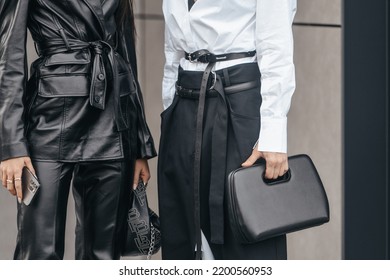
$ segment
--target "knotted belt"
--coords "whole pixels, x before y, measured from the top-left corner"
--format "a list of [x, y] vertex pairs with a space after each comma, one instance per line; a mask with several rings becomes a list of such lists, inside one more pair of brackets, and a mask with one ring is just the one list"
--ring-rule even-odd
[[202, 244], [201, 233], [200, 210], [200, 177], [201, 157], [203, 133], [203, 122], [206, 96], [206, 92], [211, 89], [218, 93], [219, 100], [221, 103], [217, 110], [212, 137], [212, 145], [211, 166], [212, 170], [210, 182], [210, 195], [209, 200], [210, 214], [211, 242], [217, 244], [223, 244], [224, 240], [224, 217], [223, 204], [225, 183], [226, 161], [228, 121], [228, 116], [227, 103], [221, 77], [213, 72], [214, 76], [213, 84], [210, 89], [207, 88], [210, 75], [216, 62], [255, 56], [256, 51], [218, 55], [213, 54], [206, 50], [200, 50], [190, 54], [186, 53], [186, 59], [193, 62], [209, 63], [203, 73], [202, 80], [199, 92], [199, 99], [196, 120], [196, 130], [195, 145], [193, 186], [194, 190], [194, 207], [195, 235], [196, 247], [195, 258], [199, 261], [202, 257], [201, 248]]
[[[37, 50], [39, 54], [44, 56], [71, 51], [86, 49], [90, 49], [93, 59], [92, 66], [90, 92], [89, 93], [91, 106], [103, 110], [105, 109], [105, 104], [107, 85], [107, 73], [111, 72], [112, 80], [112, 88], [114, 99], [115, 108], [114, 111], [116, 124], [118, 131], [122, 131], [128, 129], [128, 123], [122, 112], [120, 104], [120, 98], [117, 63], [115, 56], [115, 51], [110, 43], [102, 40], [91, 42], [85, 42], [80, 40], [68, 39], [66, 41], [59, 39], [55, 39], [45, 42], [40, 42], [37, 46]], [[131, 91], [136, 91], [136, 85], [133, 78]], [[106, 65], [110, 65], [111, 71], [107, 71]]]

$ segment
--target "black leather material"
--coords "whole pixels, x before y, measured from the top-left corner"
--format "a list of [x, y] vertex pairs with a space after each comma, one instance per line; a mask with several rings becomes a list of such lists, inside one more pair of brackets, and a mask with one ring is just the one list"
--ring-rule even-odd
[[[38, 0], [3, 0], [0, 6], [0, 160], [29, 155], [38, 159], [62, 160], [71, 161], [99, 160], [123, 158], [123, 138], [136, 143], [128, 143], [137, 158], [149, 158], [156, 155], [152, 137], [146, 123], [142, 96], [137, 78], [136, 60], [134, 42], [131, 35], [130, 24], [125, 23], [121, 28], [116, 27], [115, 14], [120, 0], [74, 0], [60, 1]], [[32, 66], [31, 77], [27, 84], [26, 40], [28, 28], [41, 56]], [[114, 116], [124, 124], [119, 130], [127, 128], [128, 137], [121, 137], [123, 133], [118, 132], [118, 124], [113, 123]], [[72, 42], [84, 42], [85, 48], [74, 46]], [[105, 49], [100, 50], [100, 45], [110, 46], [107, 54]], [[50, 46], [50, 51], [45, 50]]]
[[[224, 87], [225, 96], [226, 95], [228, 95], [241, 92], [242, 91], [248, 90], [259, 87], [260, 86], [260, 82], [256, 80], [252, 81], [246, 82], [240, 84], [232, 85], [234, 86]], [[179, 96], [184, 98], [199, 99], [200, 93], [200, 91], [195, 89], [188, 89], [183, 87], [176, 84], [175, 89], [176, 87], [176, 92], [175, 94]], [[206, 98], [213, 97], [218, 97], [219, 93], [215, 90], [208, 90], [206, 93]]]
[[256, 50], [252, 51], [236, 53], [231, 53], [221, 54], [217, 55], [212, 53], [205, 49], [203, 49], [193, 52], [194, 53], [189, 53], [185, 52], [185, 59], [186, 59], [192, 62], [211, 63], [215, 63], [215, 62], [231, 60], [243, 58], [248, 57], [252, 57], [256, 54]]
[[64, 254], [65, 228], [67, 211], [68, 197], [72, 178], [73, 178], [72, 191], [75, 202], [75, 208], [77, 222], [75, 232], [76, 238], [75, 259], [119, 259], [126, 237], [126, 222], [128, 206], [128, 199], [131, 189], [129, 185], [132, 180], [135, 161], [127, 160], [121, 161], [105, 161], [82, 163], [67, 163], [43, 161], [32, 161], [41, 185], [30, 205], [18, 204], [18, 230], [17, 243], [13, 259], [26, 260], [39, 260], [62, 259]]
[[152, 254], [156, 254], [159, 250], [161, 246], [161, 241], [160, 222], [157, 214], [149, 208], [147, 198], [146, 187], [142, 181], [140, 181], [137, 188], [131, 193], [130, 200], [130, 208], [129, 208], [127, 221], [128, 225], [125, 246], [123, 247], [122, 256], [147, 256], [149, 260]]
[[240, 242], [245, 244], [258, 242], [273, 237], [311, 227], [320, 225], [329, 221], [329, 206], [327, 196], [320, 178], [314, 165], [308, 155], [296, 155], [289, 158], [289, 164], [291, 176], [281, 180], [266, 183], [263, 178], [265, 164], [257, 164], [248, 168], [240, 168], [230, 173], [228, 179], [228, 184], [227, 195], [229, 218], [235, 238]]
[[201, 235], [200, 203], [200, 181], [202, 145], [203, 135], [203, 125], [205, 101], [208, 81], [211, 71], [215, 64], [216, 63], [211, 63], [207, 65], [207, 66], [203, 74], [202, 81], [199, 94], [199, 99], [197, 111], [196, 124], [195, 146], [194, 163], [193, 179], [194, 195], [194, 215], [195, 229], [196, 251], [195, 258], [200, 261], [201, 257], [201, 248], [202, 244]]

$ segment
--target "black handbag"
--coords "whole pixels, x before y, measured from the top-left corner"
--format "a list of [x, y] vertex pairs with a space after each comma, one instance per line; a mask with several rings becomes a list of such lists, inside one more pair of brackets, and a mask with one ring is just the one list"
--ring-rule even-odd
[[146, 193], [146, 187], [141, 180], [136, 189], [132, 193], [130, 199], [130, 207], [128, 213], [127, 222], [128, 224], [126, 242], [125, 247], [122, 253], [122, 256], [147, 256], [147, 259], [150, 259], [152, 255], [158, 252], [161, 246], [161, 239], [160, 224], [158, 215], [149, 208]]
[[229, 220], [235, 237], [241, 244], [248, 244], [258, 242], [273, 237], [300, 230], [320, 225], [329, 221], [329, 205], [326, 193], [317, 171], [310, 157], [306, 155], [298, 155], [289, 157], [289, 171], [281, 178], [274, 180], [268, 180], [264, 178], [265, 163], [256, 164], [247, 168], [240, 168], [231, 172], [228, 177], [228, 182], [227, 195]]

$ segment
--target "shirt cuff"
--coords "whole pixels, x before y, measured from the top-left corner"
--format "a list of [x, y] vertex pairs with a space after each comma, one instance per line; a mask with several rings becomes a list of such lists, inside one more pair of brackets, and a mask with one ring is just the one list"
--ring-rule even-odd
[[258, 150], [265, 152], [274, 152], [287, 153], [287, 118], [281, 119], [261, 119], [261, 126], [258, 143]]

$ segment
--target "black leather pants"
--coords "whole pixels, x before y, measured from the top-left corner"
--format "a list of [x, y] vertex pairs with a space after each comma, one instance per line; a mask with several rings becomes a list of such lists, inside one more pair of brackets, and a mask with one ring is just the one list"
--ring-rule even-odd
[[133, 172], [134, 162], [130, 161], [103, 161], [84, 163], [71, 163], [34, 161], [33, 164], [40, 182], [41, 187], [30, 205], [18, 204], [18, 231], [17, 244], [14, 255], [14, 259], [62, 259], [64, 254], [64, 243], [67, 203], [70, 186], [72, 180], [73, 192], [75, 202], [77, 223], [76, 230], [76, 259], [119, 259], [125, 238], [126, 228], [126, 217]]

